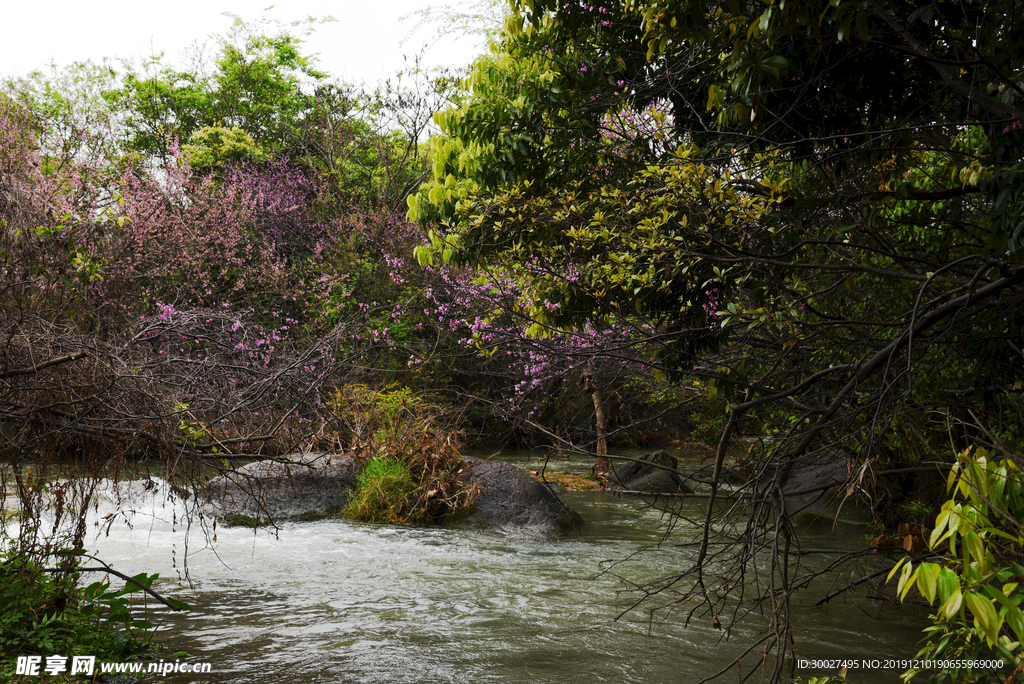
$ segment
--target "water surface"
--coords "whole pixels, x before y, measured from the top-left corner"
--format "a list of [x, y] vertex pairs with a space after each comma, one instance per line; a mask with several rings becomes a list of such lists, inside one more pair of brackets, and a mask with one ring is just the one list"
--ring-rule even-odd
[[[629, 584], [676, 573], [692, 564], [694, 550], [674, 543], [689, 538], [684, 528], [663, 544], [663, 517], [636, 500], [601, 492], [562, 494], [587, 522], [581, 533], [554, 539], [524, 539], [471, 530], [390, 527], [337, 520], [283, 524], [275, 534], [239, 528], [217, 529], [215, 543], [194, 530], [186, 535], [183, 510], [133, 484], [136, 513], [130, 528], [118, 520], [90, 539], [98, 554], [124, 573], [161, 572], [160, 590], [191, 603], [192, 612], [165, 615], [157, 640], [190, 654], [190, 661], [211, 662], [213, 671], [202, 682], [459, 682], [608, 682], [623, 683], [691, 682], [718, 671], [742, 651], [764, 623], [759, 617], [733, 626], [728, 640], [704, 618], [685, 626], [686, 611], [626, 611], [638, 598]], [[908, 656], [916, 652], [924, 615], [903, 619], [883, 603], [867, 598], [868, 589], [817, 609], [809, 605], [831, 589], [825, 583], [797, 602], [796, 631], [802, 656]], [[803, 518], [805, 547], [857, 547], [865, 531], [855, 513], [835, 523], [825, 518]], [[897, 673], [872, 672], [871, 682], [898, 682]], [[166, 682], [197, 682], [198, 675], [169, 675]], [[111, 510], [104, 503], [96, 517]]]

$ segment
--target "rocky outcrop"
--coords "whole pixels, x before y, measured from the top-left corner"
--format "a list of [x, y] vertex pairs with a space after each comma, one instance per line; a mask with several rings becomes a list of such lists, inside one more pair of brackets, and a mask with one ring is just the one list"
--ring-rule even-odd
[[559, 500], [549, 489], [522, 470], [506, 462], [488, 461], [471, 457], [463, 457], [469, 465], [461, 477], [471, 483], [480, 485], [481, 490], [470, 513], [452, 524], [501, 529], [506, 532], [531, 536], [545, 535], [577, 529], [581, 522], [579, 515]]
[[[335, 515], [343, 509], [356, 485], [359, 465], [353, 456], [325, 454], [294, 454], [282, 458], [251, 463], [212, 480], [205, 486], [203, 494], [210, 512], [225, 523], [249, 526], [258, 526], [288, 520], [313, 520]], [[523, 471], [507, 463], [464, 457], [467, 465], [461, 477], [470, 483], [479, 485], [479, 495], [469, 510], [446, 521], [449, 525], [494, 528], [511, 533], [532, 536], [549, 534], [574, 529], [580, 524], [579, 516], [555, 497], [549, 489]]]
[[610, 477], [608, 486], [609, 490], [666, 493], [690, 492], [677, 472], [678, 460], [663, 450], [639, 456], [636, 460], [629, 461], [618, 467]]
[[327, 517], [335, 514], [346, 505], [351, 491], [355, 488], [358, 466], [355, 457], [344, 455], [308, 453], [291, 455], [276, 459], [251, 463], [210, 481], [204, 488], [204, 495], [212, 514], [225, 521], [244, 519], [274, 523], [288, 519], [310, 520]]

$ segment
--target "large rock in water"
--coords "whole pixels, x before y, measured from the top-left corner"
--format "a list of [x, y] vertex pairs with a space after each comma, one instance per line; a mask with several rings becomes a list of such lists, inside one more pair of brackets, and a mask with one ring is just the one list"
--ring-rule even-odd
[[205, 486], [204, 495], [215, 517], [228, 521], [250, 518], [253, 524], [295, 519], [310, 520], [334, 515], [343, 508], [356, 484], [358, 465], [354, 457], [345, 455], [309, 453], [291, 455], [276, 459], [253, 462], [212, 480]]
[[804, 493], [809, 496], [821, 491], [836, 487], [845, 483], [849, 475], [848, 470], [848, 454], [838, 450], [832, 450], [819, 453], [806, 455], [797, 461], [783, 485], [783, 492], [788, 495], [794, 495]]
[[463, 457], [470, 467], [461, 475], [466, 481], [480, 485], [481, 490], [475, 502], [475, 507], [469, 515], [455, 523], [499, 529], [506, 532], [535, 536], [568, 531], [578, 528], [582, 521], [579, 515], [553, 495], [549, 489], [520, 469], [508, 463], [496, 461], [487, 461], [472, 457]]
[[[251, 463], [210, 481], [205, 487], [204, 494], [211, 513], [225, 522], [247, 525], [260, 525], [288, 520], [312, 520], [332, 516], [343, 509], [356, 485], [359, 467], [353, 456], [327, 454], [294, 454], [282, 458]], [[511, 464], [464, 456], [468, 465], [461, 476], [465, 481], [480, 485], [480, 492], [468, 515], [456, 515], [448, 524], [501, 529], [506, 532], [530, 536], [545, 535], [577, 528], [581, 521], [578, 514], [560, 501], [544, 485]]]
[[629, 461], [615, 470], [609, 481], [609, 490], [621, 490], [665, 493], [690, 492], [677, 472], [678, 460], [665, 451], [658, 451], [640, 456], [637, 460]]

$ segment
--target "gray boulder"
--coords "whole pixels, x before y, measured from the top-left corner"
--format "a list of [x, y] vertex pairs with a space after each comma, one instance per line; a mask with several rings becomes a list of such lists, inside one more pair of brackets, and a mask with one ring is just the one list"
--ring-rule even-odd
[[506, 532], [531, 536], [545, 535], [577, 529], [582, 521], [578, 514], [555, 497], [549, 489], [519, 468], [505, 462], [487, 461], [472, 457], [463, 457], [470, 467], [460, 476], [469, 482], [480, 485], [481, 489], [473, 508], [467, 516], [449, 523], [477, 527], [498, 528]]
[[[210, 481], [202, 491], [209, 511], [227, 524], [257, 526], [288, 520], [313, 520], [332, 516], [343, 509], [356, 485], [360, 465], [353, 456], [326, 454], [294, 454], [282, 458], [251, 463]], [[577, 528], [581, 522], [578, 514], [556, 498], [548, 488], [518, 468], [507, 463], [463, 457], [468, 464], [461, 477], [480, 486], [479, 496], [469, 510], [448, 520], [447, 524], [500, 529], [506, 532], [530, 536], [545, 535]]]
[[690, 492], [689, 488], [684, 484], [677, 471], [678, 460], [665, 451], [658, 451], [640, 456], [637, 460], [627, 462], [616, 469], [609, 480], [609, 490], [620, 490], [665, 493]]
[[848, 455], [838, 450], [833, 450], [821, 453], [809, 455], [801, 459], [795, 464], [783, 486], [783, 492], [788, 495], [806, 492], [810, 495], [814, 493], [807, 490], [826, 490], [844, 484], [848, 477]]
[[291, 519], [310, 520], [327, 517], [336, 513], [345, 506], [356, 483], [358, 465], [354, 457], [345, 455], [308, 453], [291, 455], [276, 459], [251, 463], [211, 480], [205, 487], [203, 493], [211, 512], [222, 520], [252, 525]]

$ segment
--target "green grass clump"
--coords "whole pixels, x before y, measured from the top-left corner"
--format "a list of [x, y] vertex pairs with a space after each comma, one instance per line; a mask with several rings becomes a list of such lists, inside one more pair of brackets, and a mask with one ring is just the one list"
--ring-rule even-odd
[[368, 462], [358, 477], [356, 490], [342, 514], [345, 517], [375, 523], [404, 524], [416, 522], [414, 513], [417, 505], [419, 487], [406, 463], [387, 457], [377, 457]]

